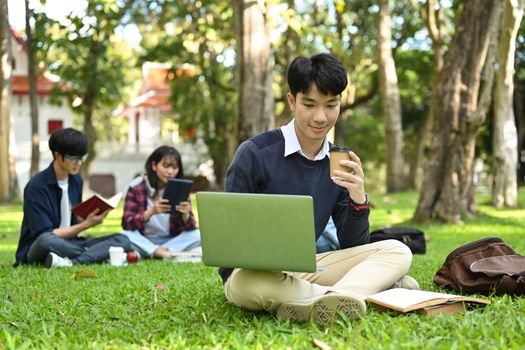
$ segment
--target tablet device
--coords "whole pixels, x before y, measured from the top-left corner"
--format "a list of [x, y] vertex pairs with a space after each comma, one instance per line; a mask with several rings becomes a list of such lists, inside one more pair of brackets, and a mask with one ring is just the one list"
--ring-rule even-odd
[[193, 180], [180, 179], [176, 178], [176, 179], [169, 180], [166, 188], [164, 192], [163, 198], [168, 199], [172, 208], [172, 212], [175, 211], [175, 206], [179, 204], [180, 202], [188, 200], [191, 190], [193, 184]]

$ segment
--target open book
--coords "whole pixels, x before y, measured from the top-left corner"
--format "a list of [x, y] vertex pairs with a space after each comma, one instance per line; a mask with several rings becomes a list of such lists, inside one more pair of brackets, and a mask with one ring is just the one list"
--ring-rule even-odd
[[416, 311], [426, 315], [430, 315], [438, 313], [454, 313], [463, 311], [465, 302], [483, 306], [491, 303], [485, 299], [448, 294], [427, 291], [398, 288], [394, 288], [371, 295], [367, 299], [368, 301], [380, 307], [399, 312], [404, 313]]
[[171, 253], [170, 260], [170, 261], [175, 262], [201, 262], [202, 260], [202, 252], [200, 251], [187, 251], [183, 252]]
[[123, 196], [122, 192], [121, 192], [108, 199], [106, 199], [97, 194], [94, 195], [85, 201], [77, 205], [72, 209], [73, 213], [80, 217], [84, 219], [93, 211], [98, 208], [99, 210], [98, 214], [102, 213], [109, 209], [114, 209], [118, 204]]

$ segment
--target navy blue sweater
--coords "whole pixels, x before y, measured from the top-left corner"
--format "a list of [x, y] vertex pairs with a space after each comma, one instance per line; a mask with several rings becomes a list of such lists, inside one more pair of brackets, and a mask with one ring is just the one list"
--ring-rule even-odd
[[[256, 136], [242, 143], [238, 148], [227, 173], [225, 188], [226, 192], [308, 195], [313, 197], [316, 240], [322, 233], [331, 215], [337, 228], [337, 236], [342, 249], [369, 243], [369, 210], [355, 211], [349, 204], [349, 195], [346, 189], [335, 184], [331, 179], [329, 173], [329, 157], [316, 161], [309, 160], [297, 153], [284, 157], [285, 139], [280, 129], [275, 129]], [[234, 270], [221, 268], [219, 271], [224, 283]]]

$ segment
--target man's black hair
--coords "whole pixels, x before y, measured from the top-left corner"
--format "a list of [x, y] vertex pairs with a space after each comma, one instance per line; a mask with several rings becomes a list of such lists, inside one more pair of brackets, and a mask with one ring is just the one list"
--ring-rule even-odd
[[68, 155], [82, 157], [87, 154], [88, 148], [88, 141], [85, 135], [81, 132], [75, 129], [71, 128], [64, 128], [54, 132], [50, 137], [48, 142], [49, 148], [53, 155], [54, 160], [55, 156], [54, 152], [58, 152], [62, 156]]
[[290, 92], [295, 98], [298, 92], [305, 94], [309, 92], [313, 83], [317, 87], [318, 91], [325, 95], [331, 94], [336, 96], [342, 93], [346, 87], [348, 82], [346, 70], [340, 61], [333, 55], [326, 53], [321, 53], [315, 55], [310, 58], [302, 57], [296, 57], [289, 66], [288, 75], [288, 83]]
[[183, 178], [184, 174], [180, 153], [173, 147], [165, 145], [157, 148], [153, 152], [146, 161], [145, 165], [145, 169], [148, 180], [151, 186], [156, 190], [158, 190], [158, 178], [153, 168], [153, 163], [158, 164], [163, 158], [167, 156], [172, 157], [176, 160], [177, 164], [179, 170], [175, 178]]

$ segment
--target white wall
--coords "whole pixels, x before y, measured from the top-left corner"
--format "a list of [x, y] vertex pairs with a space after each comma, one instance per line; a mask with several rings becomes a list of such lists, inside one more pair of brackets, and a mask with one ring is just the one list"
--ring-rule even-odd
[[[151, 107], [146, 108], [142, 107], [132, 108], [125, 115], [125, 117], [129, 118], [129, 134], [128, 143], [135, 144], [136, 138], [136, 133], [139, 132], [139, 142], [142, 144], [157, 144], [161, 136], [161, 126], [162, 116], [159, 108]], [[136, 120], [137, 114], [140, 114], [139, 125], [139, 131], [136, 130]]]
[[28, 71], [28, 61], [27, 54], [17, 40], [10, 35], [11, 40], [12, 56], [15, 61], [15, 66], [13, 71], [13, 75], [26, 76]]
[[[26, 146], [26, 143], [31, 143], [31, 122], [30, 113], [29, 96], [25, 95], [12, 96], [10, 110], [11, 117], [13, 124], [15, 143], [21, 147]], [[73, 112], [68, 106], [66, 99], [63, 97], [61, 106], [51, 105], [49, 102], [49, 96], [38, 96], [38, 107], [39, 131], [40, 139], [47, 141], [49, 136], [48, 132], [48, 120], [63, 120], [63, 127], [73, 127]]]

